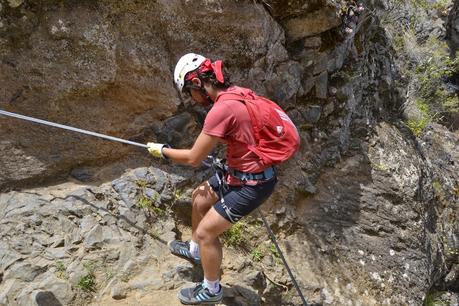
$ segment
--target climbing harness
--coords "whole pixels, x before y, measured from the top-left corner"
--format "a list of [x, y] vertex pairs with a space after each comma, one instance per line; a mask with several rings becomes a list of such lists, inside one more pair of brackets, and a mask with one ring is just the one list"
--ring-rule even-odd
[[143, 144], [110, 136], [81, 129], [69, 126], [51, 122], [39, 119], [10, 112], [5, 111], [0, 109], [0, 115], [3, 115], [37, 123], [54, 127], [72, 131], [101, 138], [122, 143], [141, 147], [148, 148], [147, 144]]
[[[225, 165], [224, 160], [221, 160], [210, 155], [203, 163], [205, 166], [211, 167], [217, 177], [219, 183], [219, 187], [220, 199], [224, 205], [224, 198], [223, 196], [224, 192], [228, 187], [225, 180], [226, 174], [229, 171], [227, 165]], [[266, 219], [259, 208], [256, 208], [257, 211], [261, 218], [270, 238], [272, 242], [275, 246], [278, 253], [291, 279], [293, 284], [299, 295], [302, 301], [303, 306], [308, 306], [307, 302], [292, 272], [277, 242], [277, 240], [268, 223]], [[269, 170], [268, 173], [272, 173]], [[248, 175], [245, 172], [244, 175]]]

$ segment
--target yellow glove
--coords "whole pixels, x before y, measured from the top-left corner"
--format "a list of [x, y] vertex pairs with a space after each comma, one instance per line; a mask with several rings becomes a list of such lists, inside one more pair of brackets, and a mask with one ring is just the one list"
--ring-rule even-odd
[[162, 149], [165, 147], [169, 147], [169, 145], [165, 144], [156, 143], [152, 142], [148, 142], [150, 143], [147, 143], [148, 150], [151, 155], [158, 158], [162, 158], [166, 159], [168, 158], [164, 156], [162, 152]]

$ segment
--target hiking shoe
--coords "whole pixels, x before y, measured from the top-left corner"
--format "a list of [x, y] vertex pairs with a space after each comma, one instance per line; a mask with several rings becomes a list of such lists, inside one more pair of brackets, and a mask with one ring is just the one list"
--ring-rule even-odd
[[175, 241], [170, 241], [168, 244], [171, 253], [177, 256], [185, 259], [196, 265], [201, 265], [201, 261], [200, 258], [194, 258], [190, 252], [190, 245], [189, 241], [187, 241], [183, 242], [178, 240], [173, 240]]
[[195, 287], [185, 288], [180, 290], [178, 297], [181, 303], [187, 305], [199, 305], [216, 304], [222, 301], [223, 295], [223, 289], [220, 285], [220, 291], [214, 294], [210, 292], [208, 288], [202, 283], [198, 283]]

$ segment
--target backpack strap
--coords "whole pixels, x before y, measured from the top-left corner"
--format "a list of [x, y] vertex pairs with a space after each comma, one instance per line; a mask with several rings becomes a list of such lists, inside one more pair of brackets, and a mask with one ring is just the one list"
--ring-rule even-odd
[[259, 135], [260, 128], [258, 120], [253, 108], [247, 105], [250, 103], [255, 103], [254, 101], [259, 97], [255, 95], [252, 91], [246, 90], [241, 89], [243, 88], [237, 88], [240, 90], [234, 90], [230, 92], [225, 92], [221, 93], [217, 100], [218, 101], [223, 95], [225, 100], [236, 100], [241, 102], [245, 104], [247, 110], [251, 120], [253, 133], [257, 146], [260, 140], [260, 133]]

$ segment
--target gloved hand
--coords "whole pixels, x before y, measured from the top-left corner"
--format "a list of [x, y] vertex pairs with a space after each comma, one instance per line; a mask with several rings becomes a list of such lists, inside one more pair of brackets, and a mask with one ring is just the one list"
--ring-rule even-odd
[[150, 142], [146, 144], [147, 145], [149, 153], [155, 157], [159, 158], [161, 157], [165, 159], [168, 159], [163, 155], [162, 150], [165, 147], [170, 147], [169, 145], [165, 144]]

